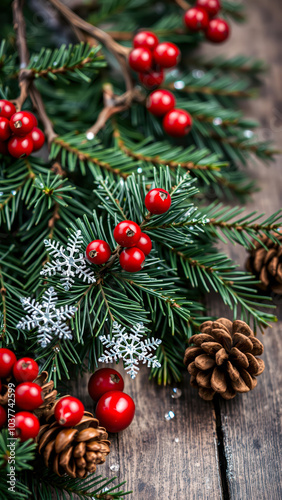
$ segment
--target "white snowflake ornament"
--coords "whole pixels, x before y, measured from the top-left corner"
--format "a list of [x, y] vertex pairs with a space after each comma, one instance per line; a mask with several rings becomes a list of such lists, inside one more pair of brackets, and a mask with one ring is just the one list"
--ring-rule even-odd
[[21, 301], [23, 308], [28, 314], [20, 320], [16, 327], [19, 329], [25, 329], [30, 331], [34, 328], [38, 327], [38, 343], [44, 348], [52, 341], [55, 335], [62, 339], [72, 339], [72, 335], [70, 329], [65, 323], [67, 319], [72, 317], [77, 309], [75, 306], [69, 306], [67, 305], [56, 308], [57, 299], [57, 294], [52, 286], [43, 293], [43, 295], [41, 304], [34, 299], [21, 297]]
[[52, 240], [43, 240], [49, 254], [56, 258], [51, 263], [47, 262], [40, 273], [40, 274], [45, 276], [49, 275], [50, 276], [58, 274], [56, 273], [61, 273], [63, 286], [66, 291], [70, 290], [71, 287], [74, 282], [74, 277], [78, 276], [79, 278], [83, 277], [83, 282], [87, 281], [89, 283], [95, 283], [95, 280], [93, 272], [87, 268], [86, 260], [81, 250], [81, 246], [83, 242], [83, 238], [79, 229], [75, 234], [69, 236], [66, 249], [58, 241]]
[[144, 335], [144, 327], [142, 323], [136, 324], [130, 329], [130, 333], [125, 332], [125, 327], [123, 327], [116, 322], [113, 322], [113, 337], [107, 336], [100, 336], [99, 338], [103, 345], [110, 349], [105, 351], [103, 355], [99, 359], [100, 362], [110, 363], [114, 360], [122, 359], [124, 363], [125, 371], [134, 379], [138, 373], [139, 369], [138, 365], [140, 360], [149, 367], [162, 367], [156, 356], [149, 351], [156, 350], [162, 341], [159, 339], [146, 339], [142, 340]]

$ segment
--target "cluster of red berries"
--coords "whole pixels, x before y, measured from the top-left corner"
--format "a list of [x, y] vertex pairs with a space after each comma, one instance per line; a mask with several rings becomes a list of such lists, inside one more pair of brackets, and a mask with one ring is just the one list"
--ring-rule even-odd
[[[39, 368], [37, 362], [31, 358], [25, 357], [18, 360], [15, 355], [11, 350], [4, 348], [0, 348], [0, 395], [2, 390], [7, 390], [7, 384], [12, 383], [15, 388], [15, 405], [20, 411], [16, 413], [14, 418], [15, 430], [15, 437], [19, 437], [22, 442], [28, 439], [34, 439], [38, 434], [40, 427], [40, 423], [37, 417], [32, 411], [40, 407], [44, 402], [44, 395], [41, 386], [34, 382], [39, 372]], [[55, 411], [54, 415], [58, 423], [66, 428], [77, 424], [81, 419], [84, 413], [84, 405], [76, 398], [68, 396], [59, 400], [55, 407]], [[4, 406], [0, 405], [0, 428], [7, 425], [7, 411]]]
[[175, 44], [168, 42], [159, 43], [157, 36], [153, 32], [145, 31], [140, 31], [133, 39], [133, 49], [130, 53], [129, 58], [129, 64], [132, 69], [137, 72], [139, 80], [146, 88], [151, 89], [161, 85], [164, 79], [164, 69], [176, 66], [179, 61], [181, 54], [179, 49]]
[[33, 152], [38, 151], [43, 145], [45, 141], [44, 133], [39, 129], [37, 120], [33, 113], [26, 111], [22, 111], [16, 112], [16, 107], [9, 101], [1, 98], [0, 103], [0, 153], [6, 155], [10, 154], [12, 157], [18, 158], [28, 156]]
[[[132, 220], [124, 220], [115, 227], [113, 234], [115, 240], [120, 246], [124, 248], [121, 252], [119, 258], [120, 264], [123, 269], [128, 272], [137, 272], [141, 270], [144, 265], [145, 257], [151, 252], [152, 246], [152, 242], [149, 236], [142, 232], [140, 226]], [[169, 210], [171, 203], [171, 199], [170, 195], [165, 189], [155, 188], [148, 192], [145, 198], [145, 205], [151, 214], [163, 214]], [[86, 252], [86, 257], [89, 262], [99, 265], [104, 264], [110, 259], [111, 251], [109, 244], [103, 240], [94, 240], [87, 245]]]
[[186, 135], [190, 132], [193, 123], [191, 115], [186, 110], [174, 108], [176, 101], [174, 95], [169, 91], [163, 89], [159, 89], [149, 94], [146, 105], [149, 112], [158, 117], [163, 117], [163, 121], [162, 124], [165, 132], [169, 135], [175, 137], [182, 137]]
[[197, 0], [195, 6], [187, 10], [184, 16], [184, 22], [188, 29], [194, 32], [203, 31], [208, 40], [215, 43], [222, 43], [228, 38], [230, 29], [229, 24], [223, 19], [215, 16], [217, 15], [221, 8], [220, 0]]
[[121, 375], [115, 370], [111, 368], [102, 368], [93, 373], [89, 380], [88, 387], [89, 396], [97, 403], [95, 414], [100, 424], [109, 432], [115, 433], [126, 429], [132, 422], [135, 412], [135, 404], [130, 396], [123, 392], [124, 386], [124, 381]]

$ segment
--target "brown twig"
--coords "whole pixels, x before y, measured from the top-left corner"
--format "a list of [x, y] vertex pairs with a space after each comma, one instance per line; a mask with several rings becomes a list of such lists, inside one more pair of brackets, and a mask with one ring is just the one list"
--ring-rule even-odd
[[191, 4], [190, 4], [184, 0], [175, 0], [175, 3], [182, 9], [186, 11], [187, 10], [191, 7]]

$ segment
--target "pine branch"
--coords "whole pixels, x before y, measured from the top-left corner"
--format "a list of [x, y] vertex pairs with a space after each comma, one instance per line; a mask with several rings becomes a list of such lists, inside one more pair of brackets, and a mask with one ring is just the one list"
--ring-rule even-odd
[[[234, 90], [230, 89], [218, 88], [218, 85], [214, 84], [213, 86], [206, 86], [194, 85], [184, 86], [181, 88], [181, 92], [188, 94], [194, 93], [198, 93], [211, 96], [221, 96], [235, 98], [255, 98], [258, 94], [257, 90], [253, 89], [247, 90]], [[175, 90], [175, 83], [170, 83], [164, 87], [170, 90]]]

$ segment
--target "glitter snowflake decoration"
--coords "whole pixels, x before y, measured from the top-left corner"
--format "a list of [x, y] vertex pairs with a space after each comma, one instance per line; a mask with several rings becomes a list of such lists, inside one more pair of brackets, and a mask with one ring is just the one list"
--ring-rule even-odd
[[149, 351], [156, 350], [161, 343], [161, 339], [144, 339], [144, 327], [142, 323], [134, 325], [130, 330], [131, 333], [127, 333], [124, 328], [116, 322], [113, 323], [113, 337], [107, 336], [99, 336], [100, 341], [110, 350], [105, 350], [104, 354], [99, 359], [100, 362], [110, 363], [119, 359], [123, 359], [126, 372], [134, 379], [138, 373], [139, 369], [138, 364], [140, 360], [149, 367], [161, 367], [161, 365], [155, 356]]
[[72, 317], [77, 309], [75, 306], [69, 306], [67, 305], [56, 308], [58, 297], [53, 287], [49, 287], [43, 295], [41, 304], [34, 299], [28, 298], [21, 298], [21, 302], [24, 310], [27, 311], [27, 315], [21, 319], [17, 325], [17, 329], [30, 330], [34, 328], [38, 328], [38, 342], [44, 349], [53, 339], [54, 335], [55, 335], [62, 339], [72, 339], [72, 335], [70, 329], [65, 323], [67, 319]]
[[45, 276], [49, 275], [50, 276], [55, 275], [60, 272], [62, 276], [61, 281], [65, 290], [68, 291], [74, 282], [74, 276], [83, 277], [84, 283], [87, 279], [87, 283], [95, 283], [95, 280], [93, 272], [87, 268], [86, 260], [81, 250], [81, 246], [83, 242], [83, 238], [79, 229], [77, 232], [69, 237], [66, 249], [58, 241], [52, 240], [44, 240], [45, 245], [49, 254], [55, 257], [55, 260], [46, 264], [40, 273], [40, 274]]

